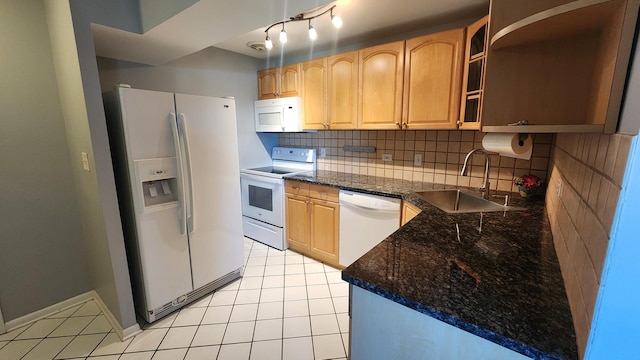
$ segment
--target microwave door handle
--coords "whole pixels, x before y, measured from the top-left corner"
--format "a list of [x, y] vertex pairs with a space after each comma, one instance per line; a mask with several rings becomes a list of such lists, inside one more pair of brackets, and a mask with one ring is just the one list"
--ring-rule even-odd
[[190, 233], [195, 231], [195, 220], [193, 200], [193, 184], [191, 164], [190, 151], [188, 137], [188, 132], [186, 122], [187, 122], [184, 113], [180, 113], [178, 119], [178, 124], [181, 135], [182, 143], [184, 147], [184, 154], [186, 169], [186, 179], [188, 196], [187, 197], [187, 228]]
[[286, 115], [286, 107], [285, 105], [282, 109], [281, 114], [281, 127], [282, 131], [285, 131], [286, 129], [286, 123], [285, 119]]
[[171, 129], [177, 164], [177, 181], [179, 201], [179, 214], [178, 216], [180, 224], [180, 234], [184, 235], [186, 231], [186, 207], [185, 188], [183, 182], [184, 178], [182, 150], [181, 149], [176, 114], [172, 112], [169, 115], [169, 124]]

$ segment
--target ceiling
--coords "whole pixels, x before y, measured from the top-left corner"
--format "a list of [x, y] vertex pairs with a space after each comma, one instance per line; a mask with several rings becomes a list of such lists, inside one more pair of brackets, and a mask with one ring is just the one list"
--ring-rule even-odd
[[[333, 48], [343, 48], [353, 44], [370, 42], [400, 34], [406, 34], [459, 21], [478, 18], [487, 13], [490, 0], [341, 0], [330, 2], [323, 0], [201, 0], [143, 34], [133, 33], [97, 24], [92, 24], [96, 52], [98, 56], [146, 64], [159, 65], [199, 51], [211, 46], [262, 59], [270, 57], [274, 54], [292, 56], [307, 53], [311, 47], [316, 51], [329, 51]], [[276, 26], [268, 32], [275, 46], [269, 51], [260, 51], [249, 48], [248, 43], [264, 44], [265, 30], [270, 24], [302, 13], [315, 14], [312, 10], [327, 8], [336, 4], [334, 13], [343, 19], [344, 25], [339, 30], [332, 27], [328, 13], [311, 21], [318, 34], [318, 39], [313, 42], [307, 37], [308, 21], [292, 22], [285, 25], [289, 40], [283, 47], [277, 39], [282, 26]]]

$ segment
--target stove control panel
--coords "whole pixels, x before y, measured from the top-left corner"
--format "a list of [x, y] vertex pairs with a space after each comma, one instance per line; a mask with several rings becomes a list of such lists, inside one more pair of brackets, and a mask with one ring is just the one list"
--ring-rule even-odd
[[274, 147], [272, 151], [272, 160], [279, 160], [300, 162], [307, 163], [316, 163], [316, 149], [300, 148]]

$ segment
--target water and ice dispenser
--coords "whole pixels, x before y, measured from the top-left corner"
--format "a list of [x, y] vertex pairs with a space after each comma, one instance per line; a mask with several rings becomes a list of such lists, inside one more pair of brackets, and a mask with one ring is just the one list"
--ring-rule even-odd
[[134, 161], [138, 180], [141, 185], [144, 212], [151, 211], [161, 208], [166, 208], [162, 205], [176, 205], [179, 199], [176, 158], [172, 157], [169, 158], [161, 158], [137, 160]]

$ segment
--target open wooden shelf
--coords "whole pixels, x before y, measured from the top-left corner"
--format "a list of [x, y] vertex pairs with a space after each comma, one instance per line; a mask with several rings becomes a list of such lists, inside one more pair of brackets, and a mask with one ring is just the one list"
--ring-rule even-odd
[[[616, 130], [637, 17], [640, 0], [542, 0], [538, 1], [518, 0], [492, 0], [490, 27], [491, 40], [488, 48], [482, 109], [482, 130], [489, 132], [520, 132], [543, 133], [568, 132], [597, 132], [612, 133]], [[534, 125], [522, 126], [508, 126], [508, 124], [525, 120]]]
[[504, 48], [571, 35], [596, 30], [604, 26], [621, 4], [619, 1], [603, 0], [577, 0], [535, 14], [520, 20], [498, 31], [492, 38], [490, 43], [492, 50]]

